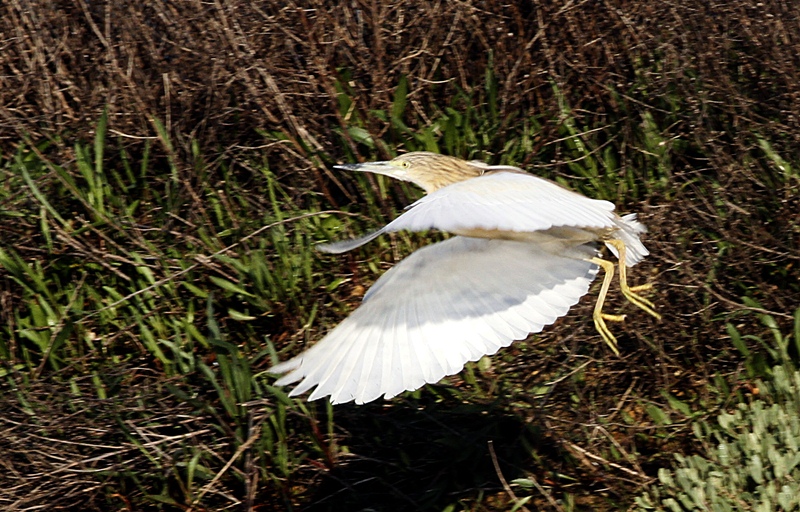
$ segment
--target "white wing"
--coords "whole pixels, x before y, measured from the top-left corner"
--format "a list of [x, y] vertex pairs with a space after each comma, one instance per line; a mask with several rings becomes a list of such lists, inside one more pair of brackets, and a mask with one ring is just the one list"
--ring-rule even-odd
[[453, 233], [473, 229], [525, 232], [543, 231], [556, 227], [575, 227], [601, 229], [614, 227], [614, 205], [606, 201], [591, 199], [562, 187], [554, 182], [529, 174], [516, 172], [492, 172], [483, 176], [455, 183], [432, 192], [409, 206], [406, 212], [385, 227], [384, 232], [403, 230], [418, 231], [436, 229]]
[[[329, 396], [333, 404], [353, 401], [360, 404], [374, 400], [382, 395], [388, 398], [459, 372], [467, 361], [474, 361], [534, 332], [538, 332], [564, 314], [586, 294], [598, 268], [590, 262], [547, 253], [534, 245], [515, 241], [455, 237], [419, 250], [385, 273], [368, 292], [361, 306], [317, 344], [298, 356], [270, 369], [274, 373], [291, 372], [276, 381], [277, 386], [301, 381], [289, 395], [296, 396], [316, 387], [309, 400]], [[583, 245], [584, 257], [589, 258], [596, 254], [593, 247]]]
[[[639, 239], [639, 234], [646, 231], [643, 225], [635, 220], [635, 215], [620, 217], [614, 213], [614, 204], [607, 201], [592, 199], [566, 189], [551, 181], [521, 172], [505, 172], [496, 170], [482, 176], [448, 185], [425, 196], [408, 207], [406, 212], [382, 228], [357, 239], [316, 245], [320, 251], [337, 254], [348, 251], [367, 243], [383, 233], [405, 230], [422, 231], [433, 229], [472, 236], [498, 237], [496, 231], [552, 234], [551, 238], [579, 244], [600, 239], [607, 229], [610, 237], [622, 239], [628, 249], [626, 263], [631, 266], [639, 262], [648, 252]], [[476, 234], [474, 230], [486, 230], [487, 234]], [[527, 241], [538, 243], [544, 241], [532, 238]], [[560, 228], [579, 228], [571, 232]], [[568, 242], [563, 248], [570, 248]]]
[[548, 180], [520, 172], [503, 172], [495, 171], [482, 176], [448, 185], [425, 196], [406, 208], [406, 212], [379, 230], [357, 239], [318, 245], [319, 250], [330, 253], [342, 253], [364, 244], [384, 233], [403, 230], [422, 231], [433, 229], [454, 233], [478, 229], [490, 231], [534, 232], [547, 230], [557, 227], [577, 227], [595, 229], [615, 228], [614, 204], [606, 201], [591, 199], [566, 189]]

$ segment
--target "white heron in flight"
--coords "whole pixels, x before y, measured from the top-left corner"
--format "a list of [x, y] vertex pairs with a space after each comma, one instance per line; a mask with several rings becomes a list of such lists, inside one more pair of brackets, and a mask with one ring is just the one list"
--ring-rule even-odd
[[600, 267], [606, 272], [593, 314], [594, 323], [604, 341], [618, 355], [617, 342], [604, 321], [621, 321], [625, 316], [604, 314], [602, 308], [615, 272], [615, 264], [598, 257], [597, 242], [603, 242], [619, 260], [620, 291], [632, 303], [658, 319], [653, 303], [635, 293], [651, 286], [628, 287], [625, 266], [633, 266], [649, 254], [638, 236], [646, 230], [633, 214], [620, 217], [611, 202], [592, 199], [511, 166], [495, 166], [427, 152], [412, 152], [387, 161], [335, 166], [339, 169], [377, 173], [419, 185], [427, 194], [386, 226], [361, 238], [317, 246], [326, 253], [341, 253], [358, 247], [387, 232], [441, 230], [458, 236], [420, 249], [387, 271], [368, 291], [359, 307], [315, 345], [293, 358], [272, 367], [270, 373], [285, 374], [274, 383], [278, 386], [299, 382], [289, 396], [299, 395], [315, 387], [308, 400], [329, 396], [333, 404], [354, 401], [359, 404], [413, 390], [461, 371], [467, 361], [475, 361], [555, 322], [586, 294]]

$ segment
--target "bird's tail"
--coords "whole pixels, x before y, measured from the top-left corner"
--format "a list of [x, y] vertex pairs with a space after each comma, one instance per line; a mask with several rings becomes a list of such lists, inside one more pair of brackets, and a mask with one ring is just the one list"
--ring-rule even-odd
[[[635, 265], [647, 256], [649, 252], [640, 240], [640, 234], [647, 232], [646, 228], [643, 224], [636, 220], [637, 214], [630, 214], [622, 217], [616, 221], [618, 230], [615, 234], [616, 238], [623, 242], [626, 248], [626, 259], [625, 264], [630, 267]], [[606, 244], [609, 249], [615, 256], [619, 257], [618, 251], [611, 244]]]

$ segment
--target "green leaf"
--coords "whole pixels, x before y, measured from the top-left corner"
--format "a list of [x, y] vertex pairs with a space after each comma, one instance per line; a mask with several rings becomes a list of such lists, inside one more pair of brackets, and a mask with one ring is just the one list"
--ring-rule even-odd
[[739, 332], [731, 323], [726, 324], [726, 329], [731, 339], [731, 341], [735, 348], [746, 358], [750, 358], [750, 352], [743, 340]]
[[209, 279], [218, 286], [223, 289], [229, 291], [233, 293], [240, 294], [249, 297], [256, 297], [239, 286], [227, 280], [214, 276], [210, 276]]
[[529, 479], [525, 478], [519, 478], [511, 481], [510, 484], [518, 486], [524, 489], [533, 489], [535, 486], [533, 482]]
[[666, 398], [670, 406], [684, 415], [684, 416], [689, 417], [693, 416], [692, 412], [689, 406], [685, 403], [681, 401], [666, 391], [662, 391], [662, 395]]
[[517, 500], [514, 505], [510, 510], [510, 512], [514, 512], [525, 506], [532, 498], [532, 496], [528, 496]]
[[238, 321], [248, 321], [255, 320], [257, 317], [244, 314], [233, 309], [229, 308], [228, 313], [231, 318]]
[[39, 189], [31, 177], [26, 166], [22, 160], [22, 156], [18, 153], [15, 158], [18, 170], [21, 172], [24, 180], [35, 198], [46, 208], [49, 213], [63, 225], [68, 224], [53, 207]]
[[367, 130], [363, 128], [355, 126], [349, 126], [347, 130], [351, 137], [357, 142], [365, 145], [372, 149], [375, 147], [374, 141], [372, 137]]
[[657, 406], [651, 404], [646, 406], [645, 409], [648, 414], [658, 426], [667, 426], [673, 423], [672, 422], [668, 414]]
[[208, 296], [208, 292], [199, 288], [195, 285], [186, 281], [184, 281], [180, 284], [196, 296], [202, 299], [206, 299]]
[[408, 85], [407, 77], [405, 75], [401, 75], [394, 93], [393, 103], [391, 109], [391, 116], [393, 121], [403, 124], [402, 121], [403, 115], [405, 111], [407, 103]]

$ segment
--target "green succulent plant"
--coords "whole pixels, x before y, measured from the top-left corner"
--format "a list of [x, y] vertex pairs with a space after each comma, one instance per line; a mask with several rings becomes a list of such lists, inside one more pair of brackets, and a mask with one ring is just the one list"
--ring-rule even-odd
[[676, 454], [677, 465], [672, 469], [661, 468], [658, 475], [658, 482], [650, 487], [646, 493], [636, 499], [636, 510], [702, 511], [760, 511], [767, 512], [800, 510], [800, 373], [777, 365], [773, 370], [773, 379], [771, 383], [758, 382], [759, 398], [748, 404], [740, 403], [733, 412], [723, 412], [718, 416], [716, 425], [703, 422], [696, 426], [695, 435], [711, 447], [705, 455], [683, 456]]

